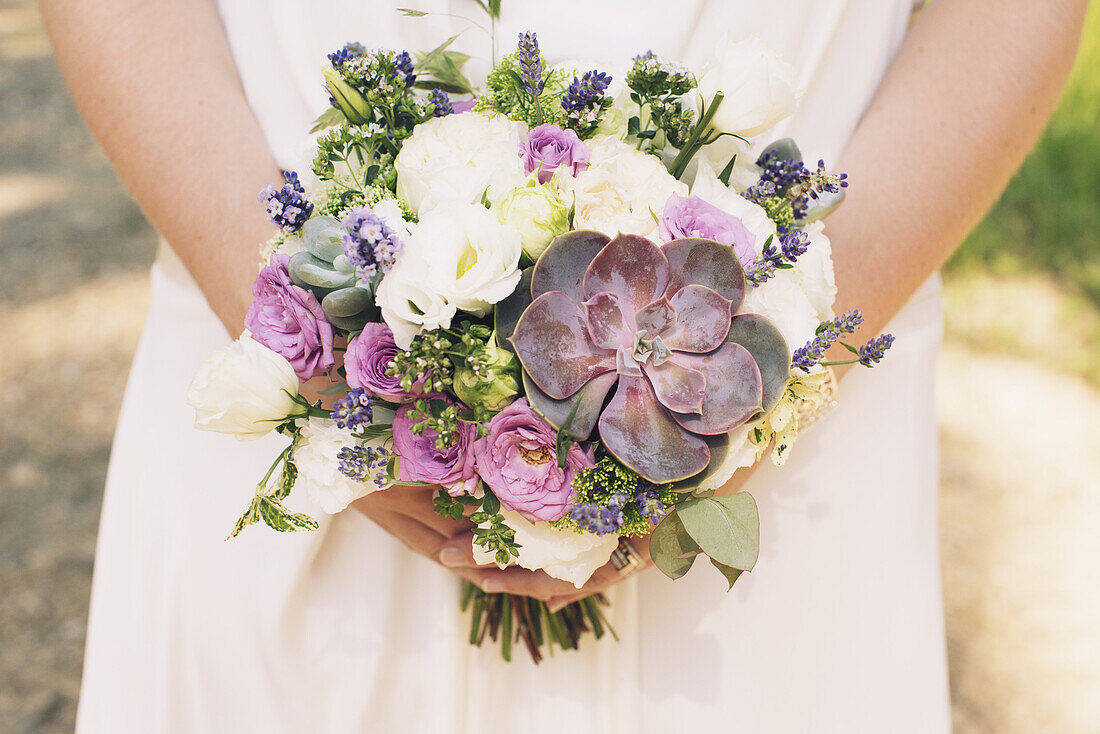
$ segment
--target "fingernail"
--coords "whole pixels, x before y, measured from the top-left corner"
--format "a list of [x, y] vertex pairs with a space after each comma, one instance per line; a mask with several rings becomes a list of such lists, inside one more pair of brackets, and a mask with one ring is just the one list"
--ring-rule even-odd
[[439, 558], [441, 564], [445, 566], [452, 567], [460, 565], [463, 560], [463, 553], [459, 549], [451, 547], [446, 547], [441, 550]]
[[505, 590], [503, 584], [498, 580], [494, 579], [490, 579], [483, 582], [483, 590], [487, 593], [493, 594], [496, 593], [501, 593]]

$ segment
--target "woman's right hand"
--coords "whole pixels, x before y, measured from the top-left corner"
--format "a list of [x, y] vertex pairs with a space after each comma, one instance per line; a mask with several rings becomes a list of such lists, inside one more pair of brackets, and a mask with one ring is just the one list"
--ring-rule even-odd
[[460, 562], [465, 564], [471, 555], [448, 541], [457, 536], [467, 537], [473, 525], [466, 519], [454, 520], [440, 516], [433, 509], [433, 496], [440, 489], [435, 486], [394, 485], [384, 490], [371, 493], [351, 503], [353, 508], [365, 515], [403, 543], [411, 550], [447, 568], [483, 589], [486, 578], [499, 572], [494, 565], [480, 568], [472, 564], [459, 566], [453, 565]]

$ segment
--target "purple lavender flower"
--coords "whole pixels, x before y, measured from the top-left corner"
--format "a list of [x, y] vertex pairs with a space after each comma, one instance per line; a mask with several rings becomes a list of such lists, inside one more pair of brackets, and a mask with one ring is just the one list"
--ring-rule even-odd
[[809, 246], [809, 236], [804, 232], [800, 230], [795, 230], [787, 232], [780, 237], [780, 242], [783, 258], [788, 262], [793, 263], [799, 257], [806, 252]]
[[623, 506], [628, 498], [625, 494], [612, 495], [606, 506], [593, 502], [574, 506], [568, 516], [577, 523], [583, 530], [598, 535], [617, 534], [622, 527], [624, 520]]
[[580, 77], [575, 77], [563, 98], [561, 103], [564, 110], [569, 113], [583, 114], [591, 110], [601, 103], [612, 80], [612, 77], [597, 70], [590, 70]]
[[406, 87], [412, 87], [415, 81], [416, 76], [412, 59], [410, 55], [407, 51], [401, 51], [396, 57], [396, 72], [399, 76], [403, 75]]
[[377, 487], [382, 488], [386, 482], [384, 472], [389, 460], [389, 451], [380, 447], [366, 447], [358, 446], [342, 447], [336, 456], [339, 461], [338, 470], [347, 477], [361, 482], [371, 480]]
[[386, 274], [394, 264], [397, 254], [403, 250], [403, 244], [396, 234], [380, 217], [367, 207], [358, 207], [352, 209], [342, 222], [346, 232], [343, 243], [344, 253], [355, 267], [360, 279], [369, 280], [380, 272]]
[[331, 415], [337, 426], [355, 433], [359, 431], [361, 427], [370, 423], [373, 417], [372, 396], [363, 388], [359, 387], [351, 390], [342, 398], [335, 403]]
[[860, 347], [858, 360], [860, 364], [870, 367], [879, 362], [883, 359], [885, 351], [889, 349], [893, 344], [895, 340], [893, 334], [886, 333], [876, 337]]
[[539, 96], [542, 92], [545, 84], [542, 74], [543, 66], [536, 33], [526, 32], [519, 35], [517, 61], [527, 93], [532, 96]]
[[823, 360], [826, 352], [842, 335], [854, 333], [864, 320], [859, 310], [852, 310], [830, 321], [824, 322], [818, 327], [817, 332], [813, 340], [796, 350], [792, 355], [792, 366], [807, 372]]
[[333, 68], [338, 71], [342, 71], [345, 64], [353, 58], [360, 57], [366, 54], [366, 48], [361, 44], [353, 42], [349, 42], [342, 48], [332, 53], [328, 54], [328, 58]]
[[838, 193], [840, 189], [848, 187], [847, 174], [828, 174], [823, 160], [818, 161], [817, 170], [811, 171], [799, 160], [782, 159], [777, 151], [771, 150], [758, 157], [757, 164], [762, 170], [760, 180], [741, 195], [758, 204], [764, 199], [794, 191], [795, 195], [792, 201], [793, 212], [796, 220], [806, 215], [809, 199], [817, 199], [821, 193]]
[[650, 484], [647, 488], [639, 488], [634, 495], [634, 500], [641, 515], [648, 518], [655, 526], [667, 513], [667, 507], [659, 500], [660, 492]]
[[305, 192], [295, 171], [283, 171], [285, 183], [278, 191], [270, 184], [259, 192], [258, 200], [266, 205], [269, 220], [287, 232], [294, 232], [302, 227], [313, 211], [313, 205], [305, 197]]
[[440, 117], [449, 115], [454, 113], [454, 108], [448, 94], [442, 90], [437, 88], [432, 90], [430, 101], [434, 108], [434, 117]]
[[745, 268], [746, 280], [756, 288], [775, 275], [776, 269], [790, 268], [797, 259], [806, 252], [810, 244], [809, 237], [802, 230], [786, 230], [780, 237], [780, 244], [778, 248], [773, 242], [773, 238], [769, 237], [762, 251], [761, 256]]

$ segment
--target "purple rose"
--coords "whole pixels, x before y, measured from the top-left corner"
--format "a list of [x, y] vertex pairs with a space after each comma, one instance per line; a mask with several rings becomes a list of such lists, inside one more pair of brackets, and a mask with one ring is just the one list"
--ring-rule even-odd
[[472, 110], [477, 102], [477, 98], [475, 97], [468, 100], [456, 100], [452, 101], [452, 106], [453, 114], [460, 114], [468, 112]]
[[554, 521], [566, 516], [571, 508], [572, 479], [579, 470], [595, 466], [591, 449], [584, 450], [574, 443], [567, 453], [565, 469], [559, 468], [555, 449], [556, 431], [529, 407], [525, 398], [515, 402], [494, 417], [489, 424], [489, 434], [475, 442], [473, 449], [478, 473], [499, 499], [503, 507], [517, 512], [532, 521]]
[[755, 239], [740, 219], [695, 196], [684, 197], [674, 194], [667, 201], [659, 222], [660, 237], [666, 241], [682, 238], [704, 238], [732, 246], [743, 267], [748, 268], [757, 259], [754, 247]]
[[422, 383], [414, 383], [412, 394], [405, 392], [400, 385], [400, 378], [388, 375], [386, 371], [400, 351], [395, 342], [392, 332], [388, 326], [383, 323], [372, 322], [365, 325], [361, 333], [352, 339], [348, 345], [345, 355], [345, 365], [348, 385], [352, 388], [363, 388], [372, 394], [392, 402], [403, 402], [423, 394]]
[[304, 381], [327, 371], [334, 365], [333, 330], [316, 298], [311, 292], [296, 285], [291, 281], [287, 267], [289, 255], [276, 254], [260, 272], [252, 288], [253, 299], [245, 318], [245, 326], [251, 333], [254, 340], [286, 358], [299, 378]]
[[590, 148], [580, 140], [575, 131], [566, 130], [555, 124], [544, 124], [531, 129], [521, 149], [521, 155], [527, 175], [538, 170], [538, 181], [543, 184], [549, 181], [559, 166], [569, 166], [571, 175], [575, 177], [587, 167], [591, 153]]
[[475, 491], [477, 482], [472, 446], [476, 438], [477, 425], [459, 421], [455, 441], [442, 451], [436, 448], [436, 431], [427, 427], [420, 435], [412, 432], [413, 418], [408, 415], [414, 408], [414, 404], [405, 404], [398, 409], [392, 422], [393, 448], [398, 457], [398, 475], [401, 480], [437, 484], [445, 488], [453, 495]]

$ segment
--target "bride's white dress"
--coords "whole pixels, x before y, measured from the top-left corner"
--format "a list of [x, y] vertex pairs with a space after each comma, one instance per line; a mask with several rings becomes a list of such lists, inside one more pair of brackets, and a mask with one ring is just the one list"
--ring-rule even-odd
[[[184, 393], [196, 365], [229, 338], [178, 261], [166, 248], [152, 270], [152, 306], [127, 389], [112, 458], [99, 538], [78, 730], [81, 734], [266, 732], [587, 732], [906, 733], [947, 733], [949, 716], [937, 538], [937, 454], [932, 392], [941, 325], [937, 280], [930, 281], [890, 326], [898, 342], [883, 365], [845, 378], [840, 407], [801, 439], [783, 471], [765, 465], [750, 485], [760, 505], [762, 546], [759, 565], [728, 594], [718, 574], [704, 564], [676, 584], [651, 571], [615, 587], [611, 615], [619, 636], [535, 665], [523, 657], [504, 665], [494, 648], [474, 649], [465, 642], [467, 620], [457, 612], [457, 581], [449, 572], [414, 554], [355, 511], [331, 518], [313, 535], [280, 535], [259, 526], [228, 543], [224, 538], [282, 441], [246, 443], [194, 430]], [[507, 50], [521, 30], [535, 29], [550, 60], [623, 61], [648, 48], [697, 67], [723, 33], [758, 35], [797, 68], [804, 93], [799, 113], [778, 132], [797, 137], [809, 159], [837, 160], [906, 31], [912, 0], [505, 0], [497, 39]], [[221, 10], [246, 91], [281, 165], [298, 167], [305, 130], [326, 102], [319, 74], [327, 52], [354, 38], [370, 45], [425, 50], [469, 25], [452, 17], [400, 18], [390, 3], [329, 0], [222, 0]], [[473, 0], [408, 0], [415, 8], [485, 19]], [[484, 60], [489, 38], [477, 29], [463, 32], [458, 47]]]

